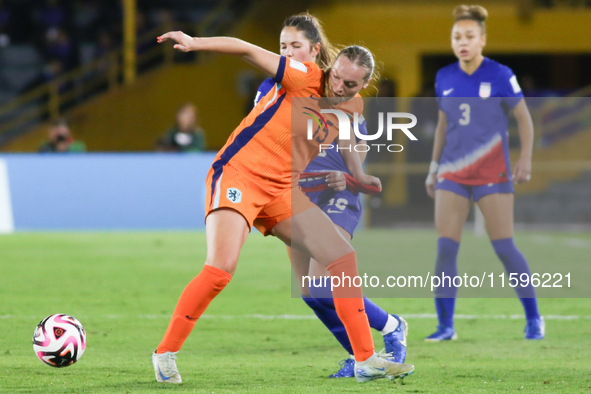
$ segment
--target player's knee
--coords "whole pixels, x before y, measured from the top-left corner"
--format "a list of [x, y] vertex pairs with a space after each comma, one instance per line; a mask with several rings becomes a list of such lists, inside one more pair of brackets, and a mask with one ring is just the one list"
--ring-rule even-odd
[[459, 243], [461, 239], [462, 229], [448, 228], [440, 228], [440, 226], [437, 227], [438, 238], [447, 238], [453, 240]]
[[212, 257], [208, 256], [206, 260], [205, 264], [212, 266], [229, 273], [233, 275], [236, 269], [238, 258], [216, 256]]

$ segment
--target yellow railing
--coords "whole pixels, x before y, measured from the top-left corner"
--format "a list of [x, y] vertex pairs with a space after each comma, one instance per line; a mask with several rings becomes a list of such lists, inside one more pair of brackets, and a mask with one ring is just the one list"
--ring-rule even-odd
[[[56, 119], [63, 115], [65, 109], [70, 108], [91, 95], [98, 94], [102, 91], [113, 90], [122, 84], [124, 79], [123, 48], [120, 48], [64, 74], [13, 99], [0, 107], [0, 134], [26, 126], [29, 122], [46, 119]], [[232, 4], [232, 0], [223, 0], [198, 24], [183, 23], [163, 24], [147, 32], [137, 39], [136, 44], [139, 49], [152, 41], [156, 44], [156, 37], [173, 28], [195, 32], [198, 36], [204, 33]], [[136, 61], [137, 70], [142, 70], [152, 62], [161, 62], [165, 64], [171, 64], [174, 60], [175, 51], [171, 45], [155, 45], [142, 53], [138, 55]]]
[[[94, 60], [56, 78], [17, 97], [0, 107], [0, 118], [13, 118], [2, 121], [1, 132], [11, 130], [25, 125], [32, 120], [43, 118], [55, 119], [62, 115], [64, 107], [70, 106], [94, 93], [99, 88], [103, 86], [104, 90], [111, 90], [117, 88], [122, 82], [122, 49], [116, 49], [100, 58]], [[171, 46], [157, 45], [138, 56], [138, 68], [161, 56], [164, 62], [172, 62], [173, 58]], [[144, 45], [150, 41], [155, 41], [157, 35], [164, 31], [167, 26], [162, 25], [146, 33], [138, 39], [138, 45]]]

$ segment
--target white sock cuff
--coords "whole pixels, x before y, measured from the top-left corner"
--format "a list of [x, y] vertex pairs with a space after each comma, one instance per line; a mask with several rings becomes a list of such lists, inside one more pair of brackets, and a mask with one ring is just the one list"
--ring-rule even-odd
[[394, 331], [398, 328], [399, 324], [398, 320], [394, 317], [392, 315], [388, 315], [388, 319], [386, 323], [386, 324], [381, 332], [382, 335], [386, 335]]

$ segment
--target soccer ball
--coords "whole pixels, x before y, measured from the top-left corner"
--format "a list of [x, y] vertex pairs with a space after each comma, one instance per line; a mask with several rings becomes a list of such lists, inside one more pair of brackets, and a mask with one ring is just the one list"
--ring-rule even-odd
[[66, 314], [55, 314], [47, 317], [40, 322], [34, 331], [33, 340], [33, 347], [36, 354], [39, 359], [46, 364], [56, 368], [65, 367], [71, 365], [80, 359], [86, 348], [86, 333], [81, 323], [73, 317]]

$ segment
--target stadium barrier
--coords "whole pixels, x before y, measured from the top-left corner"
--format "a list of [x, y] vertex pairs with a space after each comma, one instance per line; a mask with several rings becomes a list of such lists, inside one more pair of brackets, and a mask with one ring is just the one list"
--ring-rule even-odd
[[127, 230], [204, 229], [205, 178], [214, 158], [214, 153], [194, 154], [118, 154], [106, 153], [102, 154], [68, 154], [58, 155], [20, 154], [0, 155], [0, 232], [62, 230]]
[[[8, 154], [0, 155], [0, 234], [16, 231], [105, 230], [148, 230], [185, 229], [198, 230], [204, 228], [205, 178], [214, 157], [214, 153], [190, 154], [147, 153], [139, 154], [102, 154]], [[556, 174], [562, 182], [571, 179], [569, 175], [591, 170], [591, 161], [580, 160], [564, 161], [534, 161], [534, 178]], [[384, 180], [393, 174], [423, 178], [428, 169], [428, 163], [371, 163], [366, 166], [366, 171]], [[575, 202], [565, 203], [579, 210], [573, 214], [581, 220], [573, 221], [566, 216], [567, 207], [554, 207], [566, 222], [584, 222], [588, 214], [587, 203], [582, 203], [590, 191], [582, 185], [574, 189], [569, 198]], [[559, 198], [552, 194], [528, 197], [527, 191], [524, 198], [537, 199], [546, 204], [539, 207], [528, 200], [522, 202], [536, 211], [535, 216], [547, 220], [551, 213], [547, 205]], [[367, 199], [366, 214], [359, 228], [385, 225], [379, 221], [375, 223], [366, 215], [387, 217], [380, 208]], [[432, 203], [429, 199], [429, 215], [392, 218], [390, 225], [398, 220], [427, 221], [432, 223]], [[476, 233], [483, 233], [483, 221], [476, 220]], [[517, 200], [516, 214], [525, 209]], [[568, 190], [560, 182], [558, 188]], [[411, 207], [407, 203], [402, 209]]]

